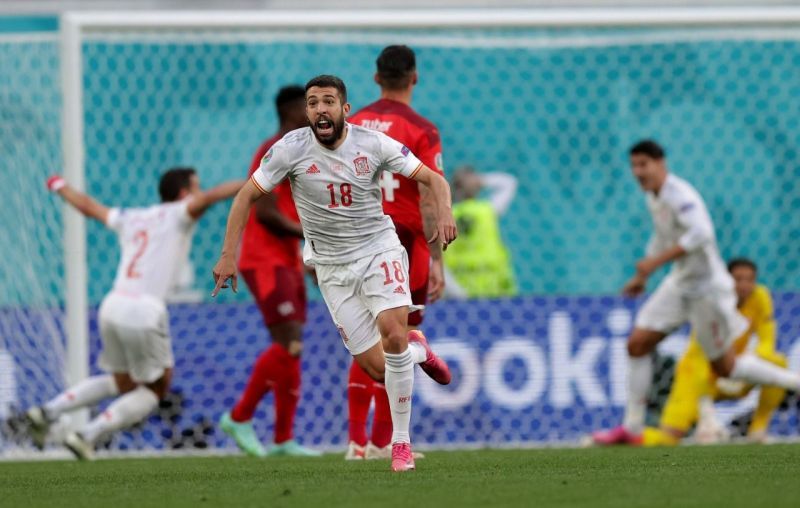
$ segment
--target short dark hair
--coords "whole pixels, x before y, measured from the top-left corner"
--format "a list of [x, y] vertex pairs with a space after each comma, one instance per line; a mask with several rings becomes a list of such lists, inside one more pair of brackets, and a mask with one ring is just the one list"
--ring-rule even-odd
[[377, 73], [379, 77], [380, 85], [385, 88], [393, 90], [406, 88], [409, 84], [416, 69], [416, 61], [414, 51], [409, 47], [405, 45], [391, 45], [384, 48], [376, 60]]
[[636, 143], [630, 148], [629, 153], [631, 155], [646, 155], [653, 159], [660, 160], [666, 158], [666, 153], [662, 146], [652, 139], [645, 139]]
[[734, 258], [729, 261], [727, 266], [730, 273], [735, 269], [741, 267], [746, 267], [751, 269], [754, 273], [758, 272], [757, 266], [755, 262], [747, 258], [744, 257]]
[[159, 192], [162, 202], [170, 202], [178, 199], [181, 190], [190, 188], [191, 184], [191, 177], [196, 174], [196, 169], [189, 167], [175, 167], [167, 170], [161, 177], [159, 183]]
[[303, 100], [305, 96], [305, 91], [303, 87], [299, 85], [289, 85], [281, 88], [275, 98], [275, 106], [278, 113], [279, 120], [282, 121], [286, 120], [291, 106], [297, 101]]
[[330, 75], [320, 75], [311, 79], [305, 86], [305, 93], [307, 93], [310, 88], [315, 87], [328, 88], [328, 87], [337, 89], [341, 100], [343, 104], [347, 102], [347, 91], [344, 82], [336, 76]]

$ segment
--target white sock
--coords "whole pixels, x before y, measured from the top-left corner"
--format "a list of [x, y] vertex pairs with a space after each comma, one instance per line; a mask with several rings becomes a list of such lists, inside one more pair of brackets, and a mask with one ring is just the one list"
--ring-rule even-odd
[[623, 425], [631, 433], [638, 434], [643, 431], [645, 422], [647, 398], [652, 382], [652, 359], [650, 354], [642, 357], [629, 357], [628, 362], [627, 401]]
[[410, 443], [410, 436], [409, 432], [414, 378], [414, 364], [410, 348], [399, 354], [385, 353], [385, 385], [389, 401], [393, 425], [392, 444], [399, 442]]
[[49, 418], [56, 419], [63, 413], [79, 408], [96, 404], [106, 398], [114, 396], [118, 394], [118, 388], [112, 375], [102, 375], [87, 378], [63, 392], [48, 402], [43, 406]]
[[424, 347], [418, 343], [408, 342], [408, 350], [411, 354], [412, 362], [415, 364], [424, 363], [427, 359], [427, 353]]
[[142, 420], [158, 406], [158, 399], [154, 392], [144, 386], [140, 386], [116, 399], [106, 410], [91, 421], [80, 433], [88, 442], [93, 443], [103, 434], [130, 426]]
[[800, 390], [800, 374], [778, 366], [754, 355], [750, 354], [744, 354], [736, 358], [734, 366], [730, 374], [730, 378], [741, 380], [760, 385], [776, 386], [795, 391]]

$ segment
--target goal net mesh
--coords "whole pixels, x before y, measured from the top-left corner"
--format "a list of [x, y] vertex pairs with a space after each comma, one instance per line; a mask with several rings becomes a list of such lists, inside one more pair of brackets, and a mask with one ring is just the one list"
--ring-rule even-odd
[[[244, 175], [255, 148], [278, 128], [272, 100], [279, 88], [327, 72], [344, 78], [354, 110], [375, 100], [374, 59], [385, 44], [404, 43], [416, 49], [420, 79], [414, 94], [414, 107], [440, 127], [447, 175], [461, 165], [513, 174], [519, 181], [518, 193], [500, 224], [522, 296], [512, 300], [434, 304], [423, 329], [450, 353], [461, 380], [447, 392], [421, 382], [414, 420], [416, 439], [439, 447], [576, 440], [589, 430], [618, 422], [623, 407], [624, 342], [636, 304], [613, 297], [645, 245], [651, 227], [641, 194], [627, 167], [627, 148], [639, 138], [652, 137], [666, 145], [672, 170], [694, 183], [710, 207], [724, 256], [750, 256], [760, 264], [760, 279], [778, 293], [779, 347], [793, 355], [800, 322], [797, 297], [800, 182], [797, 160], [800, 143], [800, 30], [792, 26], [676, 29], [276, 30], [117, 30], [92, 28], [82, 39], [85, 170], [86, 190], [104, 203], [131, 207], [157, 201], [157, 176], [171, 165], [196, 166], [204, 187]], [[0, 271], [5, 288], [0, 315], [0, 361], [13, 363], [14, 377], [0, 369], [0, 412], [46, 400], [63, 385], [61, 314], [63, 299], [61, 208], [42, 188], [46, 174], [60, 169], [58, 61], [55, 42], [0, 44], [0, 137], [4, 154], [0, 182], [8, 189], [0, 236], [7, 259]], [[143, 426], [115, 437], [109, 447], [127, 449], [232, 446], [213, 426], [218, 415], [233, 404], [256, 355], [269, 340], [248, 293], [226, 294], [215, 304], [208, 303], [209, 275], [221, 245], [227, 207], [211, 209], [197, 230], [181, 296], [185, 303], [171, 307], [177, 366], [173, 397]], [[346, 445], [346, 355], [321, 304], [314, 301], [306, 334], [303, 395], [297, 427], [298, 439], [324, 448]], [[115, 235], [93, 222], [87, 226], [90, 304], [96, 305], [112, 284], [118, 251]], [[773, 430], [788, 436], [796, 431], [794, 411], [781, 411]], [[270, 401], [259, 411], [257, 429], [266, 440], [272, 421]], [[93, 363], [100, 345], [93, 316], [90, 341]], [[667, 360], [657, 388], [663, 397], [671, 375]], [[663, 356], [679, 354], [683, 332]]]

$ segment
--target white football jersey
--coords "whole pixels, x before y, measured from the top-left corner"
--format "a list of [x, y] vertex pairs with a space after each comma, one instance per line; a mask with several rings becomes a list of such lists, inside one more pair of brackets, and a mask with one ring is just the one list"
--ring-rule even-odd
[[106, 225], [118, 234], [121, 250], [121, 255], [113, 290], [133, 294], [145, 294], [164, 300], [169, 290], [173, 288], [182, 266], [187, 259], [195, 224], [195, 220], [188, 213], [188, 200], [155, 205], [145, 208], [114, 208], [110, 210]]
[[347, 123], [347, 134], [343, 143], [335, 151], [324, 147], [316, 139], [310, 127], [301, 128], [287, 134], [270, 149], [262, 160], [260, 168], [251, 176], [254, 182], [263, 192], [268, 192], [288, 176], [305, 237], [304, 260], [309, 263], [330, 264], [344, 264], [400, 246], [392, 221], [383, 211], [381, 199], [380, 174], [385, 170], [411, 178], [423, 165], [405, 146], [382, 133]]
[[655, 229], [647, 248], [647, 256], [659, 253], [678, 244], [688, 253], [674, 261], [670, 275], [682, 289], [689, 291], [702, 291], [710, 287], [733, 287], [733, 281], [719, 252], [713, 224], [710, 215], [700, 194], [686, 181], [669, 173], [658, 195], [647, 193], [647, 205], [652, 217]]

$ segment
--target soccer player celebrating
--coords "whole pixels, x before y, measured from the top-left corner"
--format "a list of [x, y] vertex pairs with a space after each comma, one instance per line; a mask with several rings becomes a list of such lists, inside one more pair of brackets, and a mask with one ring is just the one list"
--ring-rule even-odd
[[[418, 82], [415, 54], [410, 47], [393, 45], [384, 48], [377, 59], [375, 81], [381, 88], [381, 98], [349, 118], [349, 122], [382, 132], [406, 146], [428, 167], [442, 175], [441, 144], [437, 128], [410, 107], [414, 85]], [[433, 234], [436, 222], [435, 204], [426, 187], [409, 178], [389, 172], [383, 172], [380, 180], [384, 211], [392, 220], [401, 243], [408, 253], [411, 298], [413, 305], [421, 307], [440, 298], [444, 287], [442, 252], [439, 244], [428, 245], [427, 239]], [[346, 456], [348, 460], [388, 458], [392, 455], [390, 445], [392, 433], [391, 415], [385, 387], [371, 378], [357, 363], [352, 362], [348, 385], [349, 431], [349, 446]], [[408, 318], [409, 331], [419, 327], [423, 319], [423, 309], [419, 308], [410, 312]], [[367, 440], [366, 422], [373, 396], [376, 400], [371, 439]]]
[[[677, 444], [687, 433], [693, 424], [697, 423], [696, 437], [701, 441], [707, 442], [718, 434], [713, 412], [713, 400], [719, 400], [744, 397], [753, 389], [752, 385], [719, 378], [714, 374], [694, 333], [686, 351], [677, 365], [669, 396], [661, 415], [659, 428], [646, 428], [642, 436], [644, 446]], [[781, 367], [788, 366], [787, 358], [776, 351], [776, 328], [773, 313], [772, 299], [767, 288], [757, 283], [757, 265], [752, 261], [743, 257], [729, 261], [728, 269], [734, 279], [738, 310], [751, 322], [749, 328], [733, 342], [732, 347], [738, 357], [748, 351], [751, 338], [756, 335], [755, 354], [759, 357]], [[772, 415], [785, 397], [785, 389], [774, 386], [762, 386], [757, 407], [748, 430], [748, 439], [758, 442], [764, 440]]]
[[646, 414], [646, 398], [652, 383], [652, 368], [651, 353], [662, 339], [688, 321], [714, 372], [719, 376], [761, 385], [772, 385], [794, 390], [800, 389], [800, 375], [780, 367], [755, 355], [746, 353], [738, 356], [731, 343], [748, 328], [747, 320], [738, 313], [733, 281], [720, 256], [710, 215], [699, 193], [686, 181], [668, 172], [663, 149], [655, 141], [643, 140], [629, 149], [632, 172], [647, 195], [647, 205], [653, 220], [655, 233], [648, 245], [646, 256], [636, 264], [636, 274], [624, 285], [623, 294], [630, 296], [639, 295], [644, 291], [648, 277], [661, 266], [674, 261], [672, 270], [640, 310], [628, 341], [628, 367], [627, 402], [623, 424], [613, 429], [595, 433], [592, 440], [598, 444], [640, 443]]
[[383, 213], [380, 198], [380, 172], [386, 170], [409, 177], [429, 187], [436, 204], [437, 218], [435, 231], [429, 241], [446, 245], [456, 238], [456, 227], [452, 216], [449, 186], [443, 177], [420, 162], [408, 148], [379, 132], [348, 124], [345, 120], [350, 108], [344, 83], [338, 77], [322, 75], [306, 83], [306, 113], [311, 127], [292, 131], [274, 145], [264, 158], [259, 169], [237, 195], [231, 208], [222, 254], [214, 270], [216, 285], [213, 294], [229, 284], [236, 290], [235, 253], [250, 205], [286, 178], [290, 180], [305, 238], [304, 260], [315, 266], [321, 292], [346, 347], [372, 378], [385, 383], [392, 415], [392, 471], [405, 471], [415, 469], [409, 433], [413, 385], [413, 366], [416, 362], [435, 380], [449, 379], [450, 374], [446, 364], [432, 352], [423, 335], [407, 333], [408, 308], [411, 304], [407, 255], [398, 238], [390, 218]]
[[159, 188], [162, 203], [145, 208], [109, 208], [70, 186], [61, 176], [52, 176], [47, 187], [84, 215], [105, 225], [119, 236], [121, 255], [113, 287], [101, 304], [98, 317], [103, 349], [98, 364], [110, 374], [90, 377], [71, 387], [42, 406], [29, 409], [26, 414], [35, 444], [43, 448], [51, 424], [63, 413], [95, 404], [109, 397], [120, 396], [80, 431], [68, 434], [64, 443], [79, 459], [92, 459], [95, 441], [104, 434], [130, 426], [144, 419], [167, 393], [174, 364], [165, 298], [172, 287], [190, 247], [195, 223], [211, 205], [232, 196], [242, 187], [243, 181], [231, 181], [204, 192], [200, 188], [198, 176], [193, 168], [172, 168], [161, 176]]
[[[260, 354], [253, 365], [252, 372], [244, 391], [232, 411], [223, 414], [220, 420], [221, 429], [233, 437], [240, 449], [252, 456], [278, 455], [315, 456], [319, 453], [300, 446], [293, 438], [293, 423], [298, 402], [301, 379], [300, 355], [302, 350], [302, 330], [306, 317], [306, 295], [300, 247], [300, 240], [303, 236], [288, 180], [284, 180], [269, 194], [258, 200], [251, 209], [243, 234], [238, 268], [255, 299], [272, 338], [272, 345]], [[299, 86], [287, 86], [280, 90], [275, 101], [279, 119], [279, 131], [259, 147], [251, 163], [249, 174], [253, 174], [259, 167], [264, 156], [273, 145], [288, 132], [307, 125], [305, 113], [305, 90]], [[273, 391], [275, 399], [274, 445], [268, 454], [254, 432], [252, 421], [257, 405], [269, 390]]]

